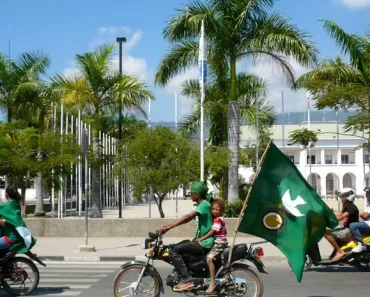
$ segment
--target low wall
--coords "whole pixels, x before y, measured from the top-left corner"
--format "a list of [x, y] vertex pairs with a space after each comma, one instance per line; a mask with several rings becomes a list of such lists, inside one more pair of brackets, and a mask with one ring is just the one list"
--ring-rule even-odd
[[[147, 237], [149, 230], [153, 232], [161, 226], [165, 225], [173, 221], [173, 219], [89, 219], [88, 226], [89, 237]], [[28, 219], [25, 219], [26, 223], [32, 234], [36, 237], [85, 237], [85, 219], [73, 219], [32, 218]], [[196, 222], [194, 221], [171, 230], [167, 234], [168, 237], [186, 237], [190, 238], [194, 237], [196, 228]], [[228, 227], [229, 236], [233, 236], [237, 220], [238, 219], [225, 219]]]

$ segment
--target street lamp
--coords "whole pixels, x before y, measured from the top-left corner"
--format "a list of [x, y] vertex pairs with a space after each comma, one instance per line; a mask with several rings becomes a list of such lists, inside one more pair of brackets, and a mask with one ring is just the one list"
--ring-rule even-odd
[[[119, 218], [122, 218], [122, 184], [121, 177], [122, 179], [122, 174], [120, 174], [120, 176], [118, 180], [118, 189], [119, 187], [118, 194], [119, 214]], [[122, 44], [126, 41], [126, 37], [117, 37], [116, 41], [119, 43], [119, 72], [122, 77]], [[121, 143], [122, 141], [122, 123], [123, 119], [122, 114], [122, 99], [120, 95], [119, 102], [119, 139]]]

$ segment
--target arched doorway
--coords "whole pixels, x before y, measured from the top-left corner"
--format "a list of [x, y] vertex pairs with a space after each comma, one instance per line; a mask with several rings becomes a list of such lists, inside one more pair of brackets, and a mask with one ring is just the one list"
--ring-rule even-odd
[[346, 173], [343, 177], [343, 188], [351, 188], [355, 190], [356, 193], [356, 176], [352, 173]]
[[334, 192], [339, 189], [338, 184], [338, 176], [334, 173], [328, 173], [326, 177], [326, 196], [329, 198], [334, 198]]
[[310, 185], [314, 188], [319, 195], [321, 195], [321, 178], [319, 174], [315, 173], [311, 173], [308, 177], [307, 180]]

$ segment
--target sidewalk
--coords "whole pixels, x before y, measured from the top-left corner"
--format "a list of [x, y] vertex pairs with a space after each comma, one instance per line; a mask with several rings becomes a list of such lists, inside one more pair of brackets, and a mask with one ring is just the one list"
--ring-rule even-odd
[[[103, 238], [101, 237], [89, 238], [88, 245], [95, 245], [95, 252], [79, 252], [78, 247], [85, 245], [85, 238], [75, 237], [66, 238], [44, 237], [40, 237], [32, 250], [38, 257], [44, 261], [66, 261], [77, 262], [84, 261], [88, 262], [105, 261], [123, 261], [140, 260], [144, 259], [146, 251], [141, 248], [141, 242], [143, 238], [131, 237], [119, 238], [115, 237]], [[286, 261], [285, 256], [276, 247], [262, 239], [257, 237], [237, 238], [236, 243], [247, 243], [264, 248], [264, 261]], [[322, 256], [330, 255], [332, 248], [324, 238], [319, 244]], [[175, 243], [187, 238], [179, 238], [169, 237], [164, 239], [164, 243]]]

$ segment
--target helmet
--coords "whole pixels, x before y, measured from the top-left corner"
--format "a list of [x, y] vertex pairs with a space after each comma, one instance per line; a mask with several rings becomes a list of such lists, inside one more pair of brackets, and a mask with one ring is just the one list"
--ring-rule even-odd
[[364, 188], [365, 193], [370, 193], [370, 187], [368, 186]]
[[345, 199], [353, 202], [355, 198], [356, 195], [354, 190], [351, 188], [344, 188], [339, 191], [339, 197], [342, 198], [344, 196], [349, 196]]

